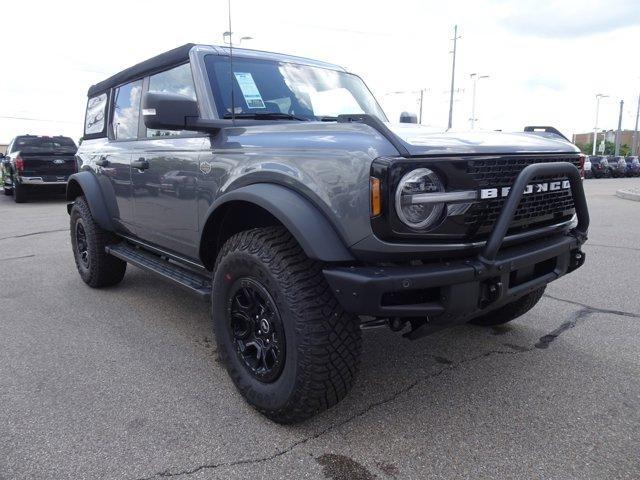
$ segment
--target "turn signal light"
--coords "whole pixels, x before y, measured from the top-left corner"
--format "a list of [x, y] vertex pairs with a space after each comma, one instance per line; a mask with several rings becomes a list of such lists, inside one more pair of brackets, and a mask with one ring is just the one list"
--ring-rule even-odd
[[371, 216], [373, 217], [381, 214], [381, 203], [380, 184], [380, 180], [374, 177], [370, 177], [370, 185], [371, 207]]

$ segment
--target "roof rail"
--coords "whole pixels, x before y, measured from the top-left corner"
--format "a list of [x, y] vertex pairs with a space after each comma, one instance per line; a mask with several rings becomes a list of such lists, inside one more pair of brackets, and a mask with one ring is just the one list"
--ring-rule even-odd
[[571, 143], [570, 140], [554, 127], [550, 126], [525, 126], [524, 131], [532, 133], [540, 132], [544, 132], [554, 134], [561, 137], [567, 141]]

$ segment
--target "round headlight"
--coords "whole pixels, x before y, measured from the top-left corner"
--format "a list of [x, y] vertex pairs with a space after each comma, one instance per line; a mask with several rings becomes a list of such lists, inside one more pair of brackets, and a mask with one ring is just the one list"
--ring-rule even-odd
[[441, 217], [445, 204], [428, 202], [420, 203], [414, 203], [413, 196], [415, 195], [444, 192], [444, 188], [439, 178], [432, 170], [425, 168], [420, 168], [411, 171], [403, 176], [398, 185], [395, 196], [396, 212], [401, 221], [411, 228], [418, 229], [423, 229], [431, 225]]

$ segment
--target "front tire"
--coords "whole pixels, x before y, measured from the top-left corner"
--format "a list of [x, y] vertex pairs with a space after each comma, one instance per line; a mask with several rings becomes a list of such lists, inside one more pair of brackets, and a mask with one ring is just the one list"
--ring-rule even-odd
[[546, 285], [526, 295], [511, 303], [505, 305], [493, 311], [481, 316], [472, 319], [469, 323], [482, 326], [493, 326], [505, 324], [521, 316], [533, 308], [540, 300], [544, 293]]
[[70, 214], [70, 228], [72, 248], [77, 269], [83, 281], [91, 287], [96, 288], [110, 286], [117, 284], [123, 279], [126, 269], [126, 262], [106, 253], [105, 247], [119, 241], [114, 234], [101, 228], [94, 220], [88, 205], [84, 197], [78, 197], [75, 201]]
[[300, 422], [334, 405], [347, 395], [354, 382], [362, 346], [358, 319], [342, 310], [323, 276], [321, 263], [308, 258], [293, 237], [283, 227], [267, 227], [244, 231], [233, 236], [224, 245], [216, 262], [213, 285], [213, 323], [220, 356], [236, 386], [248, 403], [273, 421], [280, 423]]

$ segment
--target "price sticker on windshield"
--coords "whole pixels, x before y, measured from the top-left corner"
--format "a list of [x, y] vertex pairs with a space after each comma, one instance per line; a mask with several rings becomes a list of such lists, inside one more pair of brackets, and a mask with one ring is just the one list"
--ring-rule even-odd
[[247, 72], [234, 72], [235, 77], [242, 92], [245, 102], [250, 109], [265, 109], [266, 107], [259, 91], [256, 85], [251, 73]]

